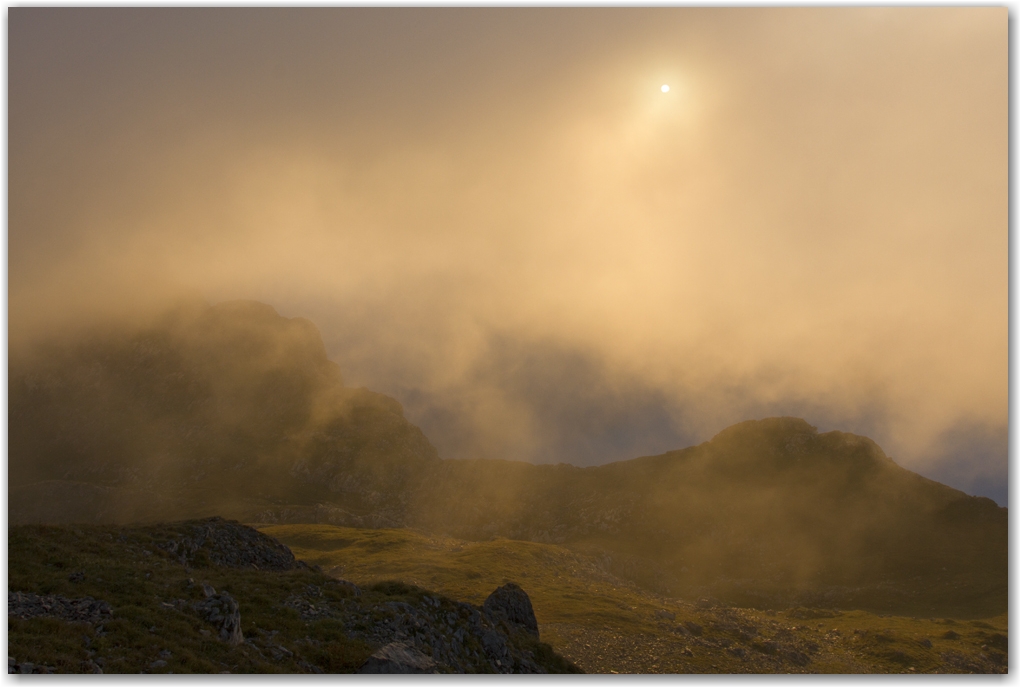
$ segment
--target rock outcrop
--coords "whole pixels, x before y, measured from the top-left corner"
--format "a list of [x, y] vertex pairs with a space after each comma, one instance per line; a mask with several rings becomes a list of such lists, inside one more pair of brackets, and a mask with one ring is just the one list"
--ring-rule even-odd
[[195, 609], [204, 620], [217, 628], [219, 639], [231, 645], [238, 645], [244, 642], [241, 626], [239, 607], [236, 600], [227, 592], [217, 593], [209, 584], [203, 584], [203, 590], [207, 598], [195, 604]]
[[51, 617], [73, 622], [84, 622], [92, 624], [98, 624], [110, 619], [112, 615], [112, 609], [107, 602], [88, 597], [72, 599], [57, 595], [39, 595], [32, 593], [8, 592], [8, 616], [23, 619], [38, 617]]
[[289, 548], [272, 538], [250, 527], [218, 517], [205, 520], [171, 525], [168, 538], [156, 545], [172, 556], [177, 557], [183, 565], [193, 565], [207, 559], [211, 564], [228, 567], [278, 571], [291, 570], [299, 565]]
[[[501, 606], [494, 614], [470, 604], [427, 594], [412, 602], [392, 600], [367, 609], [361, 602], [361, 598], [349, 593], [341, 604], [327, 602], [327, 587], [347, 592], [346, 583], [330, 581], [329, 585], [305, 587], [302, 594], [289, 597], [284, 605], [299, 612], [301, 619], [307, 622], [328, 618], [340, 620], [349, 635], [373, 645], [387, 645], [395, 643], [413, 648], [435, 661], [438, 672], [471, 673], [546, 673], [531, 648], [538, 631], [530, 632], [525, 624], [508, 620], [506, 606]], [[497, 597], [503, 599], [508, 596], [515, 601], [510, 607], [523, 611], [520, 595], [505, 591]], [[398, 585], [399, 591], [409, 592], [410, 588], [404, 589]]]
[[483, 610], [493, 618], [502, 619], [514, 626], [520, 628], [537, 638], [539, 637], [538, 625], [529, 596], [520, 586], [512, 582], [499, 587], [487, 597], [483, 605]]

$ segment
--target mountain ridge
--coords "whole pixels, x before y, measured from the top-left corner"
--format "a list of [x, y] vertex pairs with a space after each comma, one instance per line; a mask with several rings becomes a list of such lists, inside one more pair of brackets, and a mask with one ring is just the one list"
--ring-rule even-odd
[[[1006, 590], [1006, 509], [898, 467], [871, 439], [836, 431], [822, 433], [801, 418], [770, 418], [737, 423], [697, 446], [591, 467], [474, 459], [442, 460], [425, 435], [405, 418], [400, 403], [379, 393], [344, 386], [339, 366], [328, 359], [315, 325], [301, 318], [284, 318], [262, 303], [232, 302], [213, 306], [184, 306], [140, 327], [102, 330], [39, 347], [35, 356], [12, 356], [10, 367], [10, 522], [116, 522], [170, 520], [218, 515], [256, 523], [306, 522], [375, 527], [412, 527], [471, 541], [496, 536], [556, 543], [606, 558], [616, 572], [660, 593], [689, 596], [710, 594], [749, 604], [781, 606], [803, 602], [985, 613], [1004, 603]], [[946, 585], [964, 584], [966, 603], [945, 600]]]

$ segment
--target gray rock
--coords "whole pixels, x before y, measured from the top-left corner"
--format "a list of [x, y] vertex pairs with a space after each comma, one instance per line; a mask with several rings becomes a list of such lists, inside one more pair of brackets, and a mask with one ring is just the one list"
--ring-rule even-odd
[[401, 643], [393, 642], [374, 652], [358, 672], [364, 674], [409, 674], [438, 673], [436, 662], [413, 647]]
[[482, 643], [486, 652], [491, 659], [500, 659], [506, 656], [508, 652], [504, 635], [494, 630], [489, 630], [482, 636]]
[[523, 629], [535, 637], [539, 637], [538, 625], [530, 599], [521, 587], [511, 582], [496, 589], [484, 602], [483, 609], [493, 617], [500, 618]]
[[203, 619], [219, 629], [219, 639], [231, 645], [240, 645], [244, 640], [241, 629], [241, 624], [238, 604], [229, 593], [224, 592], [210, 596], [195, 604], [195, 608]]
[[155, 545], [184, 565], [193, 566], [199, 553], [203, 552], [214, 565], [227, 567], [279, 571], [294, 569], [298, 564], [289, 548], [274, 539], [248, 526], [218, 517], [203, 520], [174, 524], [172, 537]]
[[73, 599], [57, 595], [37, 595], [32, 593], [8, 592], [8, 616], [23, 619], [38, 617], [53, 617], [73, 622], [99, 623], [110, 618], [113, 613], [109, 603], [88, 597]]

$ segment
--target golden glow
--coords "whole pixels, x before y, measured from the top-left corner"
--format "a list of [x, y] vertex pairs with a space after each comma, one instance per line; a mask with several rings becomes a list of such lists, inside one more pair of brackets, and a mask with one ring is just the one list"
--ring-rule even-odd
[[247, 21], [175, 10], [169, 23], [114, 11], [67, 19], [30, 8], [12, 9], [10, 31], [9, 331], [12, 343], [84, 313], [139, 309], [186, 291], [214, 300], [251, 297], [316, 321], [347, 378], [380, 390], [418, 389], [443, 399], [460, 398], [478, 437], [522, 459], [551, 439], [538, 430], [542, 405], [512, 388], [514, 374], [489, 376], [493, 335], [585, 353], [620, 379], [654, 388], [680, 424], [701, 440], [735, 421], [772, 414], [801, 413], [813, 424], [869, 434], [906, 467], [922, 465], [943, 432], [960, 425], [1007, 426], [1007, 9], [1003, 8], [832, 8], [467, 11], [326, 9], [307, 15], [245, 10]]

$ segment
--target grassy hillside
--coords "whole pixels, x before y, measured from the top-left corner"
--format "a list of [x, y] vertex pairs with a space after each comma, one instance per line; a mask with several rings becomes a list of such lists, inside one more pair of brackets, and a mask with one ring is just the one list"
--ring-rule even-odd
[[[548, 672], [577, 670], [536, 639], [489, 620], [459, 599], [414, 586], [381, 580], [358, 589], [295, 561], [290, 552], [248, 527], [216, 519], [136, 527], [99, 526], [13, 527], [9, 530], [8, 563], [9, 612], [7, 653], [20, 666], [37, 666], [54, 672], [157, 673], [293, 673], [356, 672], [376, 649], [394, 640], [414, 645], [437, 662], [439, 672], [512, 672], [526, 663]], [[242, 641], [232, 644], [219, 637], [217, 623], [201, 610], [207, 598], [206, 586], [237, 601]], [[77, 616], [60, 613], [61, 600], [105, 604], [110, 613]], [[493, 631], [509, 651], [495, 656], [486, 641]]]
[[324, 571], [365, 585], [388, 578], [433, 588], [449, 596], [477, 603], [495, 586], [514, 579], [529, 590], [544, 641], [588, 672], [737, 673], [747, 672], [880, 673], [1006, 672], [1007, 616], [981, 620], [962, 621], [944, 618], [913, 618], [871, 613], [799, 607], [780, 612], [731, 607], [710, 598], [689, 603], [656, 595], [606, 572], [604, 562], [556, 545], [501, 539], [473, 542], [428, 535], [404, 529], [371, 530], [318, 525], [281, 525], [260, 528], [290, 546], [297, 557], [322, 567]]

